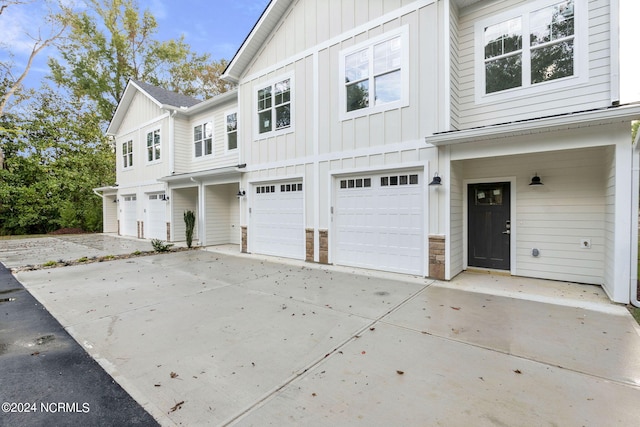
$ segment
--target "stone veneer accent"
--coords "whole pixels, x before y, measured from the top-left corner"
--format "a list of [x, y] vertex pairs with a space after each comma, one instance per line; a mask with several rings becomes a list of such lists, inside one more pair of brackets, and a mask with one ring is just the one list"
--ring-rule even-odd
[[241, 226], [241, 253], [247, 253], [247, 226]]
[[429, 277], [439, 280], [445, 280], [445, 236], [439, 235], [429, 235]]
[[120, 221], [118, 218], [117, 223], [117, 235], [121, 235], [120, 232]]
[[171, 227], [170, 226], [171, 223], [170, 222], [166, 222], [166, 236], [167, 236], [166, 240], [169, 241], [170, 241], [171, 237], [170, 236]]
[[140, 239], [144, 238], [144, 222], [142, 221], [137, 221], [137, 237]]
[[306, 253], [305, 260], [308, 262], [314, 262], [314, 229], [310, 228], [306, 228], [308, 229], [305, 229], [306, 243]]
[[328, 230], [319, 230], [319, 240], [320, 238], [319, 247], [319, 263], [324, 264], [328, 264]]

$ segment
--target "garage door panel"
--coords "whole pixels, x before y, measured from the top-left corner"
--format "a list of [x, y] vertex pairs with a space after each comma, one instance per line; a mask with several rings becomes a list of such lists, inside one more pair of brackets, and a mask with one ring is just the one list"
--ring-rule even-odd
[[122, 207], [121, 207], [120, 230], [120, 234], [126, 236], [132, 236], [137, 237], [137, 199], [135, 195], [126, 195], [121, 198]]
[[304, 200], [301, 182], [288, 182], [276, 184], [256, 185], [253, 191], [252, 226], [253, 244], [252, 251], [257, 253], [301, 259], [305, 257], [305, 245], [303, 207]]
[[424, 223], [422, 174], [418, 172], [406, 172], [394, 174], [373, 174], [362, 178], [362, 182], [369, 182], [361, 188], [355, 188], [349, 182], [356, 183], [359, 177], [338, 179], [336, 183], [336, 206], [334, 214], [336, 237], [334, 248], [334, 262], [340, 264], [414, 274], [422, 274], [424, 266]]
[[147, 205], [146, 208], [145, 238], [165, 240], [167, 239], [166, 226], [166, 202], [163, 198], [163, 193], [158, 194], [148, 194], [146, 198]]

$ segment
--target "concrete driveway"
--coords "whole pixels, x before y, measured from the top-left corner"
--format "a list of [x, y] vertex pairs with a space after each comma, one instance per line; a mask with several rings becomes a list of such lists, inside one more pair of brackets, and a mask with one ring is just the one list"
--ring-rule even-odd
[[[571, 426], [636, 425], [640, 416], [640, 330], [624, 307], [610, 304], [597, 287], [518, 279], [466, 274], [448, 284], [426, 279], [270, 259], [200, 250], [18, 273], [17, 278], [53, 314], [79, 343], [148, 411], [163, 425], [424, 425], [525, 426], [556, 425]], [[496, 282], [520, 290], [491, 292]], [[538, 286], [552, 288], [548, 296], [539, 299]]]

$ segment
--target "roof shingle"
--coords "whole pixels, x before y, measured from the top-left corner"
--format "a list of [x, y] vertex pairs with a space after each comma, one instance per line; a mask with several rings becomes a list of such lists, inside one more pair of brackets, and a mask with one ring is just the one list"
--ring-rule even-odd
[[160, 103], [177, 107], [190, 107], [202, 102], [201, 100], [174, 92], [136, 80], [131, 80], [137, 85]]

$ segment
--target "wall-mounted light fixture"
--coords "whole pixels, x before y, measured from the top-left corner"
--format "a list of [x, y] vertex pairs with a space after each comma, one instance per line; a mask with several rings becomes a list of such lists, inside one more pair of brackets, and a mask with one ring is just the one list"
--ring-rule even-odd
[[244, 190], [239, 190], [236, 196], [240, 199], [241, 198], [245, 197], [246, 193]]
[[113, 203], [118, 203], [119, 200], [116, 198], [113, 200]]
[[160, 196], [160, 200], [164, 201], [168, 201], [171, 199], [165, 195], [167, 194], [163, 194]]
[[442, 185], [441, 178], [438, 173], [437, 171], [434, 175], [433, 180], [427, 185], [432, 186], [440, 186]]
[[532, 186], [540, 186], [544, 185], [541, 181], [541, 179], [536, 172], [534, 177], [532, 177], [531, 182], [529, 185]]

